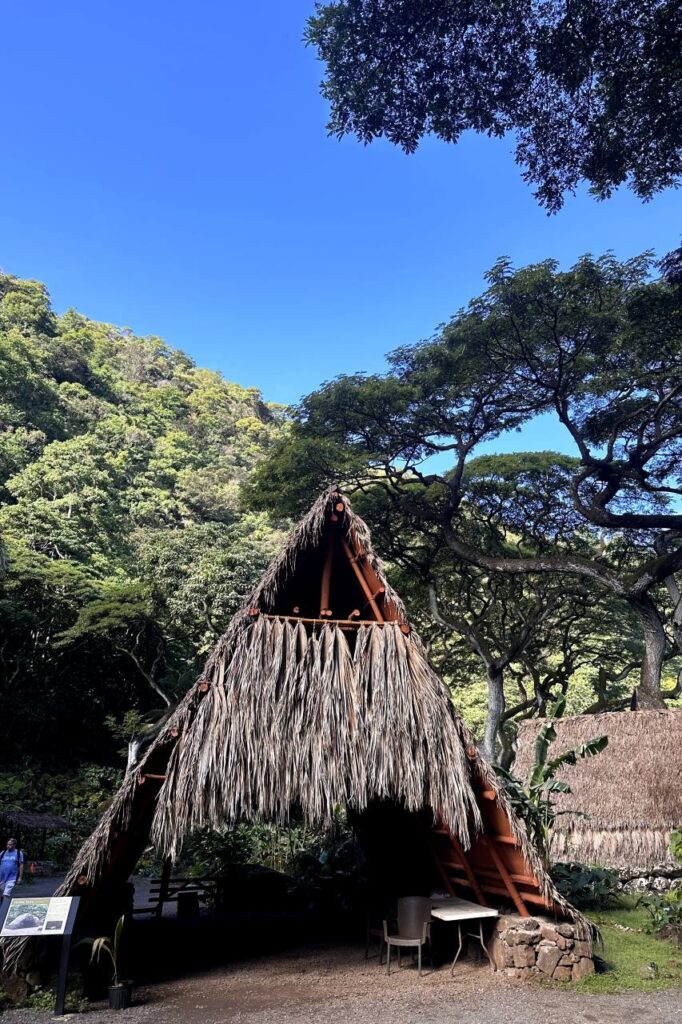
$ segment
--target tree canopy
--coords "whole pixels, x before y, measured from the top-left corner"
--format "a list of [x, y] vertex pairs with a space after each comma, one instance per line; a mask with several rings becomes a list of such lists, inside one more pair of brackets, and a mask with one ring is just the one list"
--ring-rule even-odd
[[428, 133], [455, 144], [467, 129], [497, 137], [513, 131], [516, 138], [516, 157], [540, 202], [552, 212], [561, 207], [564, 196], [584, 180], [601, 199], [625, 182], [644, 200], [678, 181], [682, 167], [682, 8], [677, 0], [554, 0], [504, 0], [498, 3], [433, 0], [339, 0], [316, 4], [316, 13], [309, 19], [306, 36], [327, 68], [321, 92], [331, 103], [330, 132], [339, 136], [351, 133], [366, 143], [383, 136], [411, 153]]
[[[427, 589], [437, 582], [445, 549], [452, 579], [463, 565], [476, 568], [484, 585], [489, 573], [526, 578], [526, 591], [516, 610], [541, 590], [547, 600], [550, 579], [564, 580], [563, 591], [579, 582], [584, 601], [595, 602], [594, 587], [619, 608], [624, 634], [639, 629], [639, 697], [642, 703], [660, 704], [663, 665], [679, 655], [673, 601], [682, 559], [679, 467], [682, 454], [682, 308], [675, 283], [656, 275], [648, 254], [631, 260], [585, 257], [566, 272], [550, 261], [517, 270], [503, 259], [490, 270], [487, 291], [462, 310], [431, 340], [393, 352], [388, 374], [341, 376], [303, 399], [291, 438], [274, 448], [252, 482], [254, 500], [297, 508], [301, 494], [338, 481], [367, 497], [379, 493], [393, 523], [397, 510], [420, 537], [434, 533], [438, 542], [431, 553], [421, 540], [421, 581]], [[477, 446], [519, 427], [541, 413], [554, 416], [575, 449], [571, 459], [554, 453], [477, 457]], [[623, 679], [628, 666], [617, 659], [604, 666], [612, 680]], [[401, 543], [402, 529], [396, 527], [392, 550]], [[372, 525], [381, 527], [382, 515], [371, 515]]]

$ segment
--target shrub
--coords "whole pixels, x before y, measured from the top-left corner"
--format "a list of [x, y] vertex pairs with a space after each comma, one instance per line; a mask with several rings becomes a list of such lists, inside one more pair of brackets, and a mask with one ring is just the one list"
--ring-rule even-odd
[[658, 932], [667, 925], [682, 926], [682, 889], [675, 889], [663, 894], [647, 893], [639, 898], [637, 905], [645, 908], [650, 917], [649, 931]]
[[558, 863], [551, 868], [551, 874], [558, 891], [571, 903], [577, 907], [597, 909], [611, 906], [616, 902], [619, 894], [619, 878], [617, 872], [606, 868], [574, 862]]

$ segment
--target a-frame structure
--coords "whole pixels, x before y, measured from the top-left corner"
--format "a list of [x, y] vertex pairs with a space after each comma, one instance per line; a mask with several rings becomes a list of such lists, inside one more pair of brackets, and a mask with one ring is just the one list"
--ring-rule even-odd
[[256, 818], [284, 820], [295, 806], [309, 823], [324, 823], [341, 803], [359, 820], [379, 806], [394, 806], [418, 834], [438, 887], [484, 904], [507, 904], [523, 915], [542, 912], [588, 924], [559, 896], [489, 765], [482, 759], [454, 707], [447, 689], [431, 668], [424, 649], [373, 550], [368, 529], [339, 491], [321, 495], [234, 619], [208, 659], [204, 671], [134, 770], [129, 773], [109, 810], [80, 851], [61, 891], [80, 895], [91, 908], [114, 900], [150, 839], [161, 854], [173, 858], [188, 830]]

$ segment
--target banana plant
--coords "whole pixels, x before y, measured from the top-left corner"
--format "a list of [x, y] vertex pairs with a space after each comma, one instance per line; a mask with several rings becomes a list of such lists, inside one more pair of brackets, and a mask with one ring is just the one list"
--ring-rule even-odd
[[568, 813], [584, 816], [581, 811], [556, 811], [554, 801], [557, 794], [571, 794], [571, 789], [568, 783], [556, 779], [557, 772], [563, 765], [575, 765], [578, 760], [594, 756], [601, 752], [608, 745], [608, 737], [604, 735], [588, 741], [549, 759], [549, 750], [557, 735], [555, 723], [564, 713], [566, 701], [563, 695], [556, 703], [551, 717], [547, 719], [540, 729], [536, 740], [534, 762], [526, 785], [509, 771], [499, 766], [494, 767], [498, 777], [502, 779], [515, 811], [525, 822], [531, 839], [535, 844], [544, 860], [548, 864], [551, 834], [557, 815]]

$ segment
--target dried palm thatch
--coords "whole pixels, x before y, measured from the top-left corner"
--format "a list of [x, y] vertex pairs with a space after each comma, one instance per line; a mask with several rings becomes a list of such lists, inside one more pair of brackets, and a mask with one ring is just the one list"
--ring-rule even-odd
[[443, 808], [445, 821], [465, 845], [469, 845], [468, 820], [478, 821], [478, 809], [467, 780], [467, 765], [459, 723], [442, 683], [429, 668], [416, 638], [404, 636], [397, 625], [359, 626], [353, 652], [345, 633], [335, 624], [324, 625], [310, 636], [302, 625], [260, 618], [235, 636], [232, 643], [210, 667], [210, 690], [198, 709], [191, 729], [173, 751], [159, 799], [153, 830], [154, 842], [173, 857], [184, 834], [193, 828], [257, 817], [285, 820], [291, 807], [300, 807], [307, 822], [318, 824], [331, 820], [334, 807], [340, 803], [361, 811], [375, 798], [400, 801], [413, 812], [425, 806]]
[[[534, 878], [535, 891], [555, 912], [589, 926], [558, 894], [488, 765], [479, 757], [443, 683], [431, 668], [419, 637], [406, 625], [403, 605], [388, 583], [364, 522], [354, 514], [348, 500], [333, 492], [321, 496], [246, 600], [210, 656], [198, 684], [182, 700], [134, 772], [129, 774], [113, 803], [79, 853], [61, 889], [61, 894], [100, 890], [115, 862], [124, 880], [149, 835], [159, 853], [175, 858], [185, 835], [194, 829], [257, 818], [285, 821], [294, 806], [309, 824], [325, 824], [339, 804], [362, 813], [373, 800], [389, 800], [412, 812], [430, 811], [466, 850], [484, 847], [485, 815], [494, 810]], [[374, 623], [301, 619], [282, 613], [282, 600], [293, 580], [310, 567], [310, 553], [321, 543], [334, 515], [331, 506], [343, 507], [341, 547], [365, 562], [383, 602], [380, 617]], [[479, 800], [482, 789], [492, 798], [483, 812]]]
[[[553, 861], [568, 860], [604, 864], [630, 877], [679, 868], [669, 849], [670, 832], [682, 825], [682, 709], [657, 709], [570, 717], [556, 722], [557, 736], [551, 750], [558, 753], [601, 735], [608, 735], [609, 744], [599, 756], [562, 768], [558, 777], [570, 785], [572, 793], [558, 795], [556, 803], [560, 812], [551, 843]], [[522, 779], [527, 777], [533, 758], [534, 743], [541, 723], [536, 719], [522, 723], [519, 729], [517, 756], [514, 771]]]

